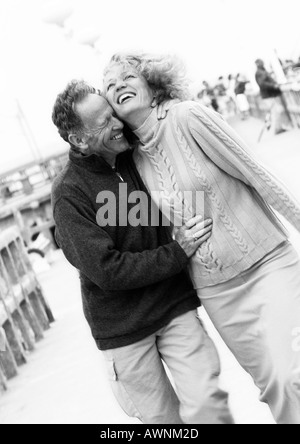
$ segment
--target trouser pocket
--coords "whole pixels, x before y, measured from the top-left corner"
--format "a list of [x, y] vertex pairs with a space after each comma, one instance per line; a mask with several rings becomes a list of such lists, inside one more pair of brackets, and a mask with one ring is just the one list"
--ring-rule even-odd
[[130, 388], [126, 387], [126, 384], [122, 381], [122, 377], [118, 372], [115, 360], [113, 358], [105, 356], [106, 360], [106, 364], [109, 381], [115, 397], [123, 411], [130, 417], [138, 418], [142, 421], [141, 415], [135, 406], [133, 399], [133, 395]]

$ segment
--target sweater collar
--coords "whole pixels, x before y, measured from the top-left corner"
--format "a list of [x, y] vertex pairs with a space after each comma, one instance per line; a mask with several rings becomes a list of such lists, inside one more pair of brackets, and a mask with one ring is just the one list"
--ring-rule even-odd
[[157, 113], [157, 107], [155, 107], [141, 127], [134, 131], [134, 134], [139, 138], [140, 142], [144, 145], [152, 141], [153, 139], [156, 135], [160, 125], [160, 121], [158, 120]]
[[70, 149], [69, 156], [70, 161], [74, 164], [80, 167], [88, 170], [92, 172], [103, 172], [101, 173], [112, 171], [113, 169], [102, 157], [94, 155], [94, 154], [86, 156], [83, 155], [79, 153], [72, 149]]

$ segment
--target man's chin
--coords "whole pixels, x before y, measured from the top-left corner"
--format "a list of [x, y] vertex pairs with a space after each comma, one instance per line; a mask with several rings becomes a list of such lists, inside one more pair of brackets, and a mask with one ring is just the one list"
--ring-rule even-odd
[[118, 143], [118, 145], [114, 146], [114, 151], [118, 153], [121, 153], [126, 151], [130, 149], [130, 146], [128, 142], [126, 141], [121, 143]]

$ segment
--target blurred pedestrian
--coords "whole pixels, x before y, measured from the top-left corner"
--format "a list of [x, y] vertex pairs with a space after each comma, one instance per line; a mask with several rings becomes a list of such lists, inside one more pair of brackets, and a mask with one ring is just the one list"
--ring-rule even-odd
[[293, 68], [297, 68], [296, 69], [300, 68], [300, 55], [298, 59], [298, 60], [293, 66]]
[[[213, 109], [217, 112], [219, 112], [219, 104], [217, 98], [217, 96], [213, 87], [211, 87], [209, 83], [207, 81], [203, 81], [203, 97], [205, 97], [207, 101], [207, 105], [205, 106], [209, 106]], [[209, 101], [209, 105], [208, 104]]]
[[229, 74], [228, 77], [228, 81], [227, 94], [230, 99], [229, 105], [233, 113], [236, 114], [238, 110], [236, 102], [235, 85], [236, 87], [236, 76], [232, 75], [234, 74]]
[[287, 130], [290, 129], [290, 121], [288, 116], [284, 108], [282, 100], [282, 93], [280, 87], [269, 72], [266, 70], [265, 65], [263, 60], [257, 59], [255, 63], [257, 67], [257, 69], [255, 77], [260, 89], [260, 93], [262, 98], [264, 102], [266, 111], [270, 114], [270, 128], [276, 135]]
[[227, 117], [228, 113], [228, 105], [229, 99], [227, 93], [227, 88], [225, 84], [224, 76], [220, 76], [214, 88], [215, 94], [217, 97], [219, 109], [218, 112], [222, 114], [223, 116]]
[[249, 82], [243, 75], [239, 74], [238, 74], [236, 78], [235, 92], [236, 96], [236, 102], [238, 111], [241, 115], [241, 119], [244, 120], [248, 118], [249, 116], [250, 106], [247, 97], [245, 93], [246, 91], [246, 87]]
[[226, 95], [227, 89], [225, 85], [224, 77], [222, 76], [221, 75], [218, 79], [217, 83], [215, 87], [216, 91], [217, 91], [219, 96], [224, 96]]

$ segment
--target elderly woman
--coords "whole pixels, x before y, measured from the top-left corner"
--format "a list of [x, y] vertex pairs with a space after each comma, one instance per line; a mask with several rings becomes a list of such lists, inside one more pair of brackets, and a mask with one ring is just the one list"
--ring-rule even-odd
[[[288, 240], [288, 233], [271, 208], [277, 210], [300, 231], [300, 208], [288, 191], [250, 155], [244, 143], [219, 115], [207, 108], [188, 100], [186, 85], [180, 67], [170, 58], [130, 55], [115, 55], [104, 73], [104, 87], [107, 99], [117, 114], [135, 134], [139, 143], [134, 155], [136, 164], [145, 183], [162, 210], [177, 224], [183, 209], [185, 217], [196, 214], [196, 192], [204, 192], [203, 217], [213, 218], [214, 224], [212, 237], [200, 247], [190, 265], [192, 279], [204, 306], [222, 337], [245, 370], [251, 374], [262, 395], [261, 399], [268, 403], [277, 422], [281, 424], [300, 424], [300, 348], [295, 346], [295, 338], [300, 326], [300, 262], [297, 254]], [[158, 120], [156, 105], [170, 98], [181, 100], [169, 109], [166, 120]]]

